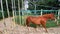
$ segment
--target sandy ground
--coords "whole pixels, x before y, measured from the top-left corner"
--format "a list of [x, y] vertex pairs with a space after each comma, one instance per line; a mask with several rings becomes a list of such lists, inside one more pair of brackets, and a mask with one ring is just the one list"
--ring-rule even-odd
[[[39, 28], [36, 29], [32, 27], [29, 27], [27, 28], [26, 26], [22, 26], [15, 24], [14, 26], [14, 21], [13, 23], [12, 18], [7, 18], [5, 19], [6, 27], [4, 24], [3, 20], [0, 21], [0, 34], [60, 34], [60, 27], [48, 28], [47, 27], [48, 33], [45, 32], [44, 28], [39, 27]], [[29, 30], [27, 29], [29, 28]]]

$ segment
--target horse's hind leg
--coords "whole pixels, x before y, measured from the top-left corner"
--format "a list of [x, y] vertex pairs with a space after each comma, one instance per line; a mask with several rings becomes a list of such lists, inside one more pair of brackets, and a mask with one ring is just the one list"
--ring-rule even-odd
[[36, 29], [35, 27], [36, 31], [39, 31], [39, 26], [41, 25], [37, 24], [36, 25]]
[[46, 28], [46, 23], [41, 23], [41, 25], [45, 28], [46, 32], [48, 32]]
[[30, 25], [29, 26], [30, 21], [28, 20], [26, 20], [26, 26], [29, 27]]
[[38, 28], [38, 26], [37, 24], [35, 29], [36, 29], [37, 32]]
[[29, 24], [30, 22], [27, 18], [26, 22], [26, 26], [29, 33], [30, 29], [29, 27], [31, 25]]

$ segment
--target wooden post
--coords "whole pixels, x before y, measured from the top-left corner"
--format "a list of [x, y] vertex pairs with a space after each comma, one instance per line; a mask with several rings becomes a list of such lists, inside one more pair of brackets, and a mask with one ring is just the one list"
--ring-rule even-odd
[[58, 11], [58, 18], [59, 20], [60, 9]]
[[[60, 8], [58, 11], [58, 15], [57, 20], [59, 20]], [[59, 21], [57, 21], [57, 26], [59, 23]]]
[[42, 15], [43, 10], [42, 12], [42, 10], [44, 9], [41, 9], [41, 17]]

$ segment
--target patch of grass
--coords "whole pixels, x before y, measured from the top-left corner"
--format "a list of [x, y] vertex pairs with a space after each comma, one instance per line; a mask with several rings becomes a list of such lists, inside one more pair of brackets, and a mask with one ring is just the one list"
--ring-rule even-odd
[[52, 27], [56, 27], [57, 25], [55, 22], [50, 20], [51, 21], [47, 21], [46, 26], [47, 28]]

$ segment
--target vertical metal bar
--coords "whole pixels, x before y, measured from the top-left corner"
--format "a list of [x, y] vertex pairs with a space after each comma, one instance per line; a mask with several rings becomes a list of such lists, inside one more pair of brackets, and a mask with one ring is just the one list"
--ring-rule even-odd
[[[11, 17], [10, 16], [8, 5], [8, 1], [6, 0], [6, 4], [7, 10], [8, 17]], [[11, 19], [9, 18], [10, 22], [11, 24]], [[12, 27], [12, 26], [11, 25], [11, 27]]]
[[[23, 4], [23, 0], [22, 1], [22, 13], [23, 11], [23, 6], [24, 8]], [[21, 17], [21, 23], [23, 26], [22, 18], [23, 14]]]
[[41, 8], [41, 15], [42, 17], [42, 12], [43, 12]]
[[15, 22], [14, 11], [13, 0], [11, 0], [12, 5], [12, 9], [13, 19], [14, 22], [13, 25], [15, 28]]
[[14, 12], [15, 10], [14, 14], [15, 12], [15, 19], [14, 17], [15, 20], [15, 24], [17, 21], [16, 10], [15, 2], [16, 4], [15, 0], [14, 1]]
[[[16, 1], [12, 0], [11, 1], [12, 5], [12, 9], [13, 17], [14, 22], [13, 26], [15, 27], [16, 26], [15, 22], [15, 18], [14, 14], [15, 16], [14, 10], [15, 12], [14, 2]], [[14, 32], [12, 33], [14, 34]], [[13, 29], [14, 31], [14, 28]]]
[[49, 13], [47, 11], [50, 11], [48, 10], [47, 9], [46, 14]]
[[[59, 14], [60, 10], [58, 10], [58, 15], [57, 19], [59, 20]], [[60, 21], [57, 21], [57, 26], [59, 23], [58, 22]]]
[[2, 13], [4, 25], [5, 26], [4, 30], [4, 34], [7, 34], [6, 25], [4, 15], [3, 8], [3, 4], [2, 0], [1, 1], [1, 5]]
[[7, 0], [6, 1], [6, 5], [7, 9], [8, 17], [10, 17], [9, 13], [8, 2]]
[[20, 17], [21, 19], [20, 14], [20, 1], [18, 0], [18, 4], [19, 16], [19, 22], [21, 26], [21, 21]]
[[35, 16], [36, 14], [36, 3], [35, 5]]
[[58, 10], [58, 18], [59, 20], [59, 16], [60, 10]]

